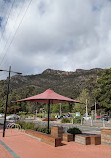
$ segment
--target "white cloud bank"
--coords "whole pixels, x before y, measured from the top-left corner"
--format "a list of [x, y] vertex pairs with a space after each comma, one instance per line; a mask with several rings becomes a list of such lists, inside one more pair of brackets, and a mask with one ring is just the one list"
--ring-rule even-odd
[[[111, 64], [110, 65], [111, 53], [111, 0], [48, 0], [33, 0], [23, 21], [17, 33], [11, 46], [8, 50], [1, 66], [0, 67], [6, 69], [11, 65], [13, 70], [23, 72], [23, 74], [33, 74], [40, 73], [44, 70], [48, 68], [63, 70], [74, 71], [78, 68], [88, 69], [97, 67], [104, 68], [109, 68]], [[10, 36], [9, 44], [17, 27], [21, 19], [28, 4], [29, 0], [19, 0], [17, 5], [15, 4], [12, 11], [4, 32], [4, 35], [0, 43], [1, 47], [0, 52], [0, 57], [1, 61], [6, 51], [2, 51], [7, 40]], [[4, 10], [11, 5], [11, 1], [9, 2], [5, 0], [5, 8], [0, 14], [6, 19], [6, 11]], [[5, 25], [5, 20], [2, 23], [1, 34]], [[4, 7], [3, 0], [1, 0], [0, 5]], [[22, 10], [20, 15], [19, 16], [20, 10]]]

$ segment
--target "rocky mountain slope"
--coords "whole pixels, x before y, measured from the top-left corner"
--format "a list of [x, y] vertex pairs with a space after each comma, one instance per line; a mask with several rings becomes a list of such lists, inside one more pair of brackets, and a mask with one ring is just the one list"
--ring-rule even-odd
[[[19, 76], [16, 75], [16, 76], [11, 77], [11, 81], [10, 85], [11, 91], [10, 95], [15, 89], [18, 93], [22, 93], [20, 92], [23, 91], [25, 92], [27, 88], [27, 90], [32, 89], [34, 95], [35, 94], [39, 93], [49, 88], [54, 90], [59, 93], [66, 96], [74, 98], [77, 98], [81, 91], [86, 88], [90, 88], [90, 86], [96, 86], [96, 80], [103, 70], [99, 68], [93, 68], [95, 69], [88, 70], [78, 69], [74, 72], [70, 72], [62, 71], [57, 70], [47, 69], [40, 74], [35, 75]], [[2, 91], [2, 92], [6, 90], [6, 81], [0, 81], [0, 91]], [[29, 97], [30, 93], [30, 91], [29, 94], [27, 94]]]

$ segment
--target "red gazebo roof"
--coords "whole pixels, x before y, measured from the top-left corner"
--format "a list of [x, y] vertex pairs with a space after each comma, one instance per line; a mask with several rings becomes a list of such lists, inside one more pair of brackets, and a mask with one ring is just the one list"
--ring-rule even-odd
[[27, 98], [16, 101], [19, 102], [27, 101], [32, 102], [38, 102], [47, 103], [47, 105], [50, 99], [51, 103], [52, 104], [60, 103], [69, 102], [80, 103], [82, 103], [76, 100], [71, 99], [67, 97], [65, 97], [56, 93], [52, 90], [51, 89], [47, 89], [46, 91], [40, 94]]

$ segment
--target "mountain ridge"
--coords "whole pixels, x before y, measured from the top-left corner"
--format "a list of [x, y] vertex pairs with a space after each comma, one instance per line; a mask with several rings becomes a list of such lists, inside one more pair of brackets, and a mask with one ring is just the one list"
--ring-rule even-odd
[[79, 73], [91, 71], [94, 72], [95, 71], [96, 72], [104, 70], [101, 68], [94, 68], [92, 69], [87, 70], [85, 69], [76, 69], [76, 71], [67, 71], [57, 70], [51, 69], [47, 69], [42, 72], [42, 74], [48, 74], [51, 73], [49, 74], [53, 73], [61, 74], [65, 75], [63, 74], [68, 75], [75, 73]]
[[[16, 75], [11, 77], [11, 82], [10, 86], [12, 90], [14, 89], [18, 89], [22, 87], [29, 86], [29, 87], [32, 86], [38, 89], [39, 92], [41, 92], [49, 88], [50, 88], [60, 93], [69, 97], [73, 97], [74, 90], [78, 92], [75, 93], [79, 94], [80, 93], [82, 89], [87, 88], [87, 81], [92, 79], [91, 83], [92, 82], [96, 81], [97, 77], [100, 75], [103, 70], [104, 69], [99, 68], [96, 68], [88, 70], [81, 69], [77, 69], [77, 70], [73, 72], [63, 71], [59, 70], [47, 69], [40, 74], [32, 75], [25, 75], [27, 76], [21, 75]], [[76, 98], [79, 95], [75, 95]], [[70, 94], [70, 95], [68, 94], [69, 92]]]
[[[47, 69], [40, 74], [32, 75], [16, 75], [11, 77], [10, 84], [9, 103], [13, 108], [13, 106], [15, 103], [11, 101], [16, 101], [20, 99], [26, 98], [31, 96], [36, 95], [43, 92], [47, 89], [49, 89], [49, 88], [62, 95], [70, 98], [75, 99], [79, 97], [79, 96], [82, 92], [85, 89], [89, 90], [91, 97], [93, 96], [92, 91], [98, 87], [97, 82], [98, 77], [100, 76], [103, 71], [103, 69], [99, 68], [95, 68], [93, 69], [88, 70], [80, 69], [75, 70], [77, 71], [72, 72], [49, 69]], [[3, 106], [4, 105], [5, 105], [7, 90], [7, 80], [4, 80], [0, 81], [0, 108], [2, 112]], [[22, 108], [20, 104], [19, 106], [23, 109], [26, 110], [28, 103], [22, 103]]]

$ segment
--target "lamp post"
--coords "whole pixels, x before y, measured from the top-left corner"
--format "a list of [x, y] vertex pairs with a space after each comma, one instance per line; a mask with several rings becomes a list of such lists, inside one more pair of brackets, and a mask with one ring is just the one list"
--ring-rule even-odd
[[8, 104], [8, 97], [9, 93], [10, 79], [10, 73], [12, 72], [18, 74], [22, 74], [22, 73], [11, 71], [11, 65], [9, 68], [9, 71], [5, 70], [0, 70], [1, 71], [9, 72], [8, 82], [7, 89], [6, 103], [5, 110], [4, 120], [3, 133], [3, 137], [5, 137], [5, 133], [6, 121], [7, 110]]

